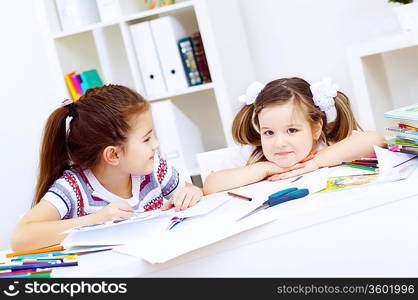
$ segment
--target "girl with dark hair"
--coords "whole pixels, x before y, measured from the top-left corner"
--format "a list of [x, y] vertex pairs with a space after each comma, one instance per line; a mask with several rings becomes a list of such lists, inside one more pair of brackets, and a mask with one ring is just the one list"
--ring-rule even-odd
[[12, 237], [12, 248], [17, 251], [40, 248], [60, 243], [65, 237], [61, 232], [77, 226], [98, 223], [131, 217], [134, 211], [165, 210], [175, 206], [176, 210], [183, 210], [195, 204], [202, 195], [201, 189], [182, 181], [179, 173], [162, 158], [157, 155], [158, 142], [154, 135], [149, 105], [141, 95], [126, 87], [118, 85], [108, 85], [90, 89], [77, 101], [67, 100], [50, 115], [45, 127], [41, 148], [39, 174], [32, 209], [21, 219]]
[[289, 178], [324, 167], [337, 165], [343, 162], [369, 156], [374, 153], [373, 145], [383, 145], [383, 137], [373, 131], [363, 132], [355, 119], [347, 96], [338, 90], [336, 86], [329, 79], [325, 79], [321, 82], [311, 85], [302, 78], [285, 78], [272, 81], [265, 86], [259, 83], [253, 83], [247, 90], [247, 94], [240, 97], [240, 101], [245, 104], [238, 113], [233, 121], [232, 132], [234, 140], [241, 145], [245, 145], [249, 150], [240, 167], [212, 172], [205, 180], [204, 189], [205, 194], [231, 189], [257, 182], [264, 179], [277, 180]]

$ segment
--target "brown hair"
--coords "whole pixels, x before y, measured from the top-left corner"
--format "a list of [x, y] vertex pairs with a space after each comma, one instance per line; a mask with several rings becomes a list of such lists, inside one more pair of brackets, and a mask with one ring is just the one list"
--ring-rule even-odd
[[[58, 108], [52, 112], [47, 121], [44, 130], [40, 153], [40, 162], [38, 179], [32, 207], [38, 203], [56, 179], [62, 175], [63, 171], [69, 168], [89, 168], [99, 162], [102, 151], [108, 146], [113, 145], [123, 146], [127, 138], [130, 127], [128, 123], [129, 118], [135, 114], [149, 110], [149, 105], [140, 94], [126, 87], [118, 85], [107, 85], [105, 86], [88, 89], [80, 99], [71, 104]], [[66, 121], [69, 116], [73, 117], [69, 124], [69, 131], [66, 130]]]
[[307, 113], [309, 123], [313, 126], [322, 120], [323, 124], [320, 140], [328, 144], [331, 142], [337, 142], [345, 138], [351, 134], [353, 130], [362, 130], [356, 120], [352, 111], [348, 97], [343, 93], [339, 91], [334, 99], [337, 113], [336, 118], [333, 122], [328, 123], [325, 112], [321, 111], [314, 103], [312, 93], [310, 89], [310, 84], [301, 78], [294, 77], [274, 80], [267, 84], [259, 93], [253, 105], [245, 105], [237, 114], [234, 119], [232, 127], [232, 133], [234, 140], [238, 143], [243, 145], [248, 144], [256, 147], [249, 159], [248, 164], [266, 160], [263, 153], [261, 145], [261, 137], [259, 131], [259, 125], [258, 114], [267, 106], [287, 103], [289, 101], [293, 101]]

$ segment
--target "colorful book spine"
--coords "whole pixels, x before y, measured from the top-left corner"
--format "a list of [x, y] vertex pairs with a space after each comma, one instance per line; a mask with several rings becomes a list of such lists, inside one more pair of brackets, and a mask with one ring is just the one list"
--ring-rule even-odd
[[75, 72], [70, 72], [72, 73], [65, 74], [64, 77], [67, 87], [70, 93], [71, 98], [74, 100], [78, 99], [79, 95], [80, 94], [78, 94], [73, 81], [72, 78], [73, 75], [75, 75]]
[[193, 47], [196, 59], [197, 66], [202, 79], [203, 83], [207, 83], [212, 81], [207, 61], [203, 44], [201, 37], [200, 32], [197, 32], [191, 35], [191, 36], [193, 44]]
[[75, 99], [73, 100], [78, 100], [79, 97], [84, 93], [81, 87], [81, 78], [79, 74], [77, 73], [71, 77], [71, 78], [76, 91], [78, 95], [76, 96], [79, 96]]
[[69, 73], [64, 75], [64, 78], [68, 89], [73, 100], [77, 100], [85, 93], [87, 89], [94, 87], [100, 86], [104, 85], [98, 73], [95, 69], [91, 70], [85, 71], [80, 70]]
[[103, 86], [103, 83], [97, 71], [98, 70], [93, 69], [91, 70], [85, 71], [78, 74], [80, 77], [81, 81], [80, 85], [82, 89], [83, 93], [84, 93], [90, 88], [101, 86]]
[[193, 49], [192, 38], [188, 37], [179, 40], [178, 45], [182, 60], [183, 65], [186, 75], [189, 86], [193, 86], [197, 85], [202, 84], [202, 79], [199, 72], [197, 65], [196, 58]]

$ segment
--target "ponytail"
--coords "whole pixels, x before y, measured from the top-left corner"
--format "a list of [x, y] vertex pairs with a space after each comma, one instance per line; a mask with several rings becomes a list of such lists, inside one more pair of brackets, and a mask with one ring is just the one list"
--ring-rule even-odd
[[32, 207], [36, 205], [46, 193], [48, 189], [53, 183], [57, 179], [62, 175], [63, 171], [69, 167], [69, 157], [67, 149], [66, 136], [66, 119], [68, 115], [68, 107], [61, 107], [52, 112], [52, 113], [49, 117], [45, 126], [43, 136], [42, 143], [40, 151], [39, 170], [35, 194], [32, 204]]
[[338, 142], [352, 134], [352, 130], [362, 130], [362, 129], [356, 120], [352, 111], [349, 99], [344, 93], [338, 92], [336, 97], [334, 97], [336, 112], [337, 110], [337, 115], [335, 121], [327, 124], [324, 129], [325, 134], [327, 142], [331, 142], [335, 143]]

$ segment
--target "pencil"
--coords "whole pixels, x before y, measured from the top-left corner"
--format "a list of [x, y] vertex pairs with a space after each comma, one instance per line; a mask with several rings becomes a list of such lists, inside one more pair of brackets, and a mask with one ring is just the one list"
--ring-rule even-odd
[[379, 168], [377, 168], [361, 165], [349, 163], [343, 163], [343, 165], [355, 168], [366, 170], [373, 171], [375, 171]]
[[231, 192], [226, 193], [230, 196], [246, 200], [251, 201], [252, 199], [252, 198], [238, 194]]
[[6, 254], [6, 257], [20, 256], [30, 254], [44, 253], [49, 252], [60, 251], [64, 250], [64, 247], [62, 246], [55, 246], [57, 247], [52, 247], [39, 249], [27, 251], [18, 252], [10, 253]]

